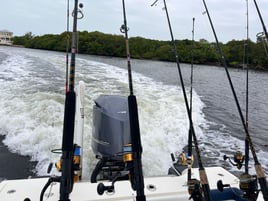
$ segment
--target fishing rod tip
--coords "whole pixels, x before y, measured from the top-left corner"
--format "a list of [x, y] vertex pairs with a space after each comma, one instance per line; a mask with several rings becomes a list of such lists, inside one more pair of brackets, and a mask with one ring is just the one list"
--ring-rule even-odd
[[155, 0], [151, 5], [151, 7], [154, 6], [156, 6], [158, 1], [159, 0]]

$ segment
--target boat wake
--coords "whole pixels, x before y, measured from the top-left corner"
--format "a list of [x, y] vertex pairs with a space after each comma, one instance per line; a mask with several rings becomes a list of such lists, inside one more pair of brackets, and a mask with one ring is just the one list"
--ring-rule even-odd
[[[36, 171], [37, 175], [46, 175], [49, 163], [58, 161], [59, 155], [51, 153], [52, 149], [60, 148], [61, 144], [65, 91], [64, 81], [65, 77], [64, 55], [59, 53], [15, 48], [1, 47], [0, 54], [5, 56], [0, 57], [0, 76], [1, 90], [0, 104], [1, 110], [0, 133], [5, 136], [4, 142], [12, 152], [31, 156], [33, 161], [38, 161]], [[135, 84], [134, 90], [138, 100], [141, 135], [143, 148], [143, 161], [144, 175], [148, 176], [161, 175], [166, 175], [168, 169], [172, 163], [170, 153], [181, 151], [187, 142], [187, 138], [189, 125], [187, 119], [183, 97], [179, 87], [156, 81], [139, 73], [134, 73], [133, 77]], [[85, 116], [84, 157], [83, 162], [84, 176], [88, 179], [97, 162], [91, 148], [92, 120], [92, 109], [96, 98], [101, 94], [122, 95], [128, 95], [127, 70], [84, 58], [77, 58], [78, 67], [77, 74], [78, 80], [82, 80], [86, 83], [85, 90]], [[235, 170], [217, 156], [232, 153], [233, 149], [243, 146], [244, 142], [233, 137], [223, 129], [225, 125], [217, 125], [212, 122], [208, 122], [202, 110], [205, 106], [196, 92], [193, 92], [193, 120], [195, 127], [205, 159], [205, 164], [217, 165], [222, 164], [231, 170]], [[262, 163], [268, 164], [264, 152], [259, 151]]]

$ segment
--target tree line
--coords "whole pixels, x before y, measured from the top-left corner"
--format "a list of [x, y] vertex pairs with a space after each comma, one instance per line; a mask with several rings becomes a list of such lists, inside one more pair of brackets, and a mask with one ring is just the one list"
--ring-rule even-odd
[[[268, 59], [265, 51], [266, 41], [259, 39], [257, 42], [241, 40], [233, 40], [225, 44], [220, 43], [227, 63], [229, 66], [238, 67], [243, 67], [244, 56], [245, 54], [245, 49], [247, 49], [248, 55], [247, 63], [250, 68], [255, 68], [268, 69]], [[121, 57], [126, 57], [125, 42], [123, 35], [106, 34], [97, 31], [93, 32], [82, 31], [84, 32], [78, 32], [78, 49], [79, 53], [84, 54], [108, 56]], [[191, 40], [186, 39], [184, 40], [175, 40], [180, 62], [185, 63], [191, 63], [192, 57], [196, 64], [220, 65], [220, 60], [216, 44], [208, 42], [204, 39], [192, 42]], [[131, 37], [129, 41], [131, 57], [139, 59], [146, 59], [166, 61], [175, 61], [172, 45], [170, 41], [164, 41], [148, 39], [140, 37]], [[22, 36], [15, 36], [13, 39], [13, 44], [23, 46], [29, 48], [49, 50], [60, 51], [66, 51], [66, 42], [68, 37], [71, 37], [71, 33], [64, 32], [60, 34], [48, 34], [40, 36], [35, 36], [30, 32], [29, 32]]]

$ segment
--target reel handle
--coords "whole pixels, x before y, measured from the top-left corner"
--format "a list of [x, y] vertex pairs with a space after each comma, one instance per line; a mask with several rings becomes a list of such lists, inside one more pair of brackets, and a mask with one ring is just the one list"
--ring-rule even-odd
[[106, 190], [109, 194], [110, 193], [114, 192], [114, 186], [113, 185], [109, 186], [105, 186], [103, 183], [99, 183], [97, 187], [97, 191], [99, 195], [103, 195], [103, 194]]

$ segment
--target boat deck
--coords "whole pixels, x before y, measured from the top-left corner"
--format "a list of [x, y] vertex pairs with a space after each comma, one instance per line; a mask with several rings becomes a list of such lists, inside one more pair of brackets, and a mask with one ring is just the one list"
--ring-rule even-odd
[[[166, 201], [174, 201], [189, 200], [189, 197], [187, 183], [187, 170], [180, 176], [172, 176], [150, 177], [144, 179], [146, 200], [155, 201], [165, 200]], [[111, 200], [120, 200], [124, 201], [131, 200], [135, 200], [136, 192], [132, 190], [131, 185], [129, 181], [119, 181], [114, 184], [115, 189], [113, 193], [105, 193], [102, 195], [98, 195], [97, 188], [98, 183], [93, 183], [82, 181], [74, 184], [73, 192], [70, 195], [70, 199], [76, 201]], [[2, 181], [0, 184], [0, 200], [6, 201], [23, 200], [28, 197], [32, 201], [40, 200], [40, 194], [43, 187], [49, 178], [35, 178], [33, 179], [10, 180]], [[221, 167], [208, 167], [206, 171], [211, 189], [217, 189], [217, 180], [222, 180], [224, 184], [229, 184], [233, 187], [239, 187], [239, 179]], [[48, 188], [45, 194], [44, 200], [49, 201], [53, 200], [58, 201], [59, 199], [59, 183], [55, 183], [50, 187]], [[192, 178], [200, 179], [199, 178], [198, 168], [194, 168], [192, 171]], [[104, 182], [104, 185], [110, 185], [110, 182]]]

